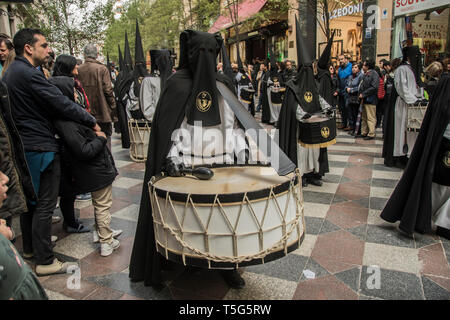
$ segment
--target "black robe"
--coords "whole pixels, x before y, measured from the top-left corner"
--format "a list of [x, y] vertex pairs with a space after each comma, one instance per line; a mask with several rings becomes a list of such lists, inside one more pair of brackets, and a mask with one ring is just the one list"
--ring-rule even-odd
[[397, 186], [381, 214], [381, 218], [389, 222], [393, 223], [400, 220], [399, 228], [408, 234], [412, 234], [415, 231], [422, 233], [431, 233], [432, 214], [431, 189], [437, 161], [439, 166], [442, 158], [438, 157], [442, 142], [444, 141], [443, 135], [450, 120], [450, 74], [444, 74], [437, 87], [434, 95], [430, 101], [420, 131], [410, 158], [406, 168]]
[[116, 100], [116, 105], [117, 113], [119, 128], [121, 135], [122, 148], [126, 148], [126, 149], [130, 148], [130, 139], [128, 127], [128, 121], [124, 103], [122, 99], [120, 99], [124, 97], [124, 85], [127, 81], [131, 84], [130, 79], [132, 78], [126, 76], [123, 71], [119, 73], [116, 79], [116, 83], [114, 89], [115, 96]]
[[395, 118], [395, 106], [398, 95], [394, 85], [392, 91], [389, 95], [387, 104], [385, 106], [385, 110], [383, 134], [383, 143], [382, 156], [384, 159], [384, 164], [389, 167], [395, 166], [395, 158], [393, 155], [394, 150], [394, 146]]
[[270, 117], [271, 113], [270, 112], [270, 108], [268, 100], [267, 87], [268, 89], [267, 83], [270, 76], [270, 72], [266, 71], [260, 81], [262, 81], [261, 86], [261, 95], [260, 99], [262, 99], [262, 115], [261, 119], [262, 123], [264, 123], [268, 124], [270, 121]]
[[[148, 183], [152, 177], [161, 173], [167, 157], [173, 143], [171, 140], [172, 132], [180, 127], [186, 115], [186, 103], [191, 93], [192, 85], [192, 79], [189, 69], [181, 69], [168, 78], [155, 110], [149, 142], [145, 173], [138, 220], [132, 253], [129, 268], [130, 272], [129, 277], [134, 281], [140, 281], [144, 280], [144, 285], [158, 285], [162, 283], [161, 274], [161, 268], [162, 264], [165, 259], [157, 252], [155, 238], [153, 223], [152, 211], [148, 189]], [[230, 79], [224, 75], [217, 74], [217, 80], [227, 85], [228, 88], [234, 92], [233, 85]]]
[[286, 154], [295, 165], [298, 166], [297, 155], [297, 143], [298, 138], [297, 135], [298, 121], [296, 118], [296, 110], [298, 103], [294, 91], [290, 88], [289, 83], [286, 87], [285, 97], [280, 111], [278, 123], [279, 135], [279, 146], [282, 151]]

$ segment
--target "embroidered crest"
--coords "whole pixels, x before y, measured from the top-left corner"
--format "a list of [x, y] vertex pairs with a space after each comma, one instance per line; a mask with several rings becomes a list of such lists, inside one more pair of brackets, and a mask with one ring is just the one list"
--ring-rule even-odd
[[330, 134], [330, 129], [328, 127], [325, 127], [321, 128], [321, 133], [322, 137], [326, 139], [327, 138], [328, 138]]
[[450, 168], [450, 151], [446, 151], [444, 154], [443, 161], [444, 165], [446, 168]]
[[313, 98], [313, 94], [309, 91], [308, 91], [306, 92], [305, 92], [304, 96], [304, 100], [308, 103], [312, 102]]
[[207, 92], [205, 91], [201, 91], [197, 96], [196, 103], [197, 109], [201, 112], [207, 112], [210, 108], [211, 107], [212, 101], [211, 95]]

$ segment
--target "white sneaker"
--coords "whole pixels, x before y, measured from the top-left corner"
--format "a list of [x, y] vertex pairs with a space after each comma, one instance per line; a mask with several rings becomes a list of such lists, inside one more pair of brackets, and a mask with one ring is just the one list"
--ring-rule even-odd
[[[99, 236], [97, 230], [94, 229], [93, 232], [93, 241], [94, 243], [98, 243], [99, 241]], [[119, 230], [121, 229], [117, 230], [112, 230], [113, 232], [113, 238], [116, 238], [120, 236], [123, 232], [123, 230]]]
[[51, 238], [51, 242], [56, 242], [58, 239], [58, 237], [54, 235], [52, 235]]
[[106, 243], [101, 243], [101, 251], [100, 255], [105, 257], [110, 255], [115, 249], [119, 248], [120, 244], [119, 240], [117, 240], [113, 238], [113, 240], [110, 244]]

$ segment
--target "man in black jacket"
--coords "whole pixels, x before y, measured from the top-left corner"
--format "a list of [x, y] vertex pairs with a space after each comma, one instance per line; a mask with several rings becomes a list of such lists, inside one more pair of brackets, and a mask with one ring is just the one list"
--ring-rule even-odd
[[34, 256], [36, 260], [36, 274], [41, 275], [46, 275], [58, 273], [65, 273], [69, 264], [60, 262], [55, 258], [51, 245], [51, 217], [56, 205], [59, 188], [60, 170], [60, 160], [59, 151], [52, 122], [56, 119], [63, 118], [69, 119], [100, 131], [95, 119], [76, 104], [63, 95], [60, 90], [48, 82], [41, 71], [36, 68], [48, 61], [50, 48], [41, 30], [25, 28], [18, 31], [14, 37], [13, 42], [17, 56], [3, 77], [9, 91], [13, 117], [24, 146], [26, 159], [32, 178], [35, 191], [38, 196], [38, 200], [32, 203], [30, 211], [21, 215], [21, 225], [23, 240], [24, 257]]

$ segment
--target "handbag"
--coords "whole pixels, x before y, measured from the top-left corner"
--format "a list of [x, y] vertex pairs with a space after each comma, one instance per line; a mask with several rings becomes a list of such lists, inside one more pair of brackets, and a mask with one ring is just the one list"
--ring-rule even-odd
[[359, 99], [357, 94], [349, 94], [348, 97], [348, 104], [351, 105], [359, 105]]

